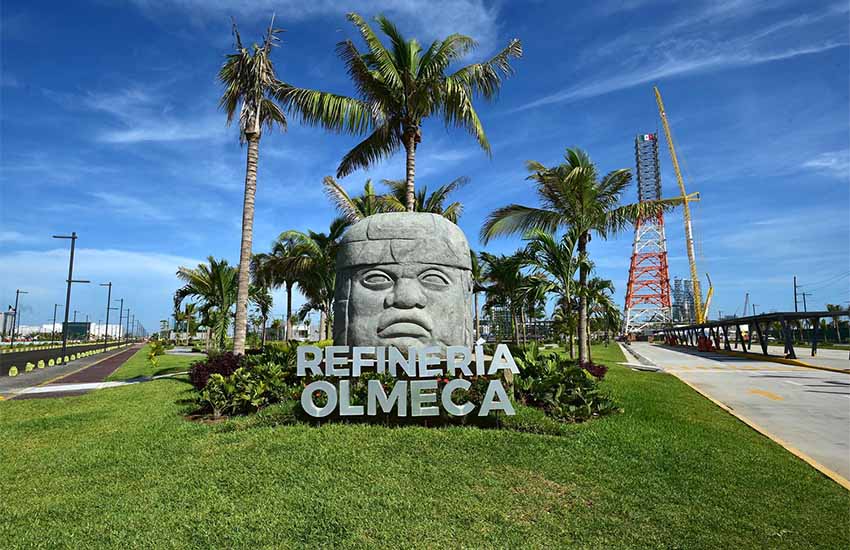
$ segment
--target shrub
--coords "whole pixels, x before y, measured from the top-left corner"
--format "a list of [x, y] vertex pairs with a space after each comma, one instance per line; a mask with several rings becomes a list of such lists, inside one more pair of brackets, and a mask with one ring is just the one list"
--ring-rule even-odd
[[557, 355], [541, 355], [536, 346], [531, 346], [515, 359], [522, 373], [514, 379], [515, 397], [525, 404], [540, 408], [548, 415], [559, 420], [571, 422], [580, 422], [591, 418], [619, 411], [617, 405], [600, 390], [597, 379], [602, 377], [608, 369], [602, 365], [587, 363], [580, 367], [572, 361]]
[[45, 367], [45, 363], [44, 360], [39, 360], [37, 364], [37, 368], [42, 369]]
[[166, 348], [165, 344], [161, 340], [156, 340], [151, 343], [147, 358], [149, 363], [156, 369], [158, 365], [158, 357], [165, 354]]
[[605, 376], [609, 368], [603, 364], [596, 364], [591, 361], [587, 361], [580, 364], [581, 367], [593, 376], [598, 380], [602, 380]]
[[18, 371], [17, 367], [13, 366], [9, 369], [8, 374], [8, 376], [12, 377], [16, 377], [18, 375]]
[[199, 395], [198, 400], [199, 404], [202, 408], [211, 412], [215, 418], [225, 414], [244, 414], [257, 411], [268, 404], [285, 400], [291, 389], [284, 383], [279, 366], [272, 364], [249, 367], [240, 367], [227, 377], [217, 373], [211, 374], [206, 385]]
[[35, 365], [31, 362], [27, 362], [25, 366], [25, 372], [31, 372], [33, 369], [34, 371]]
[[241, 365], [244, 357], [228, 352], [220, 352], [222, 353], [212, 354], [202, 361], [194, 363], [190, 368], [189, 375], [190, 381], [197, 391], [204, 389], [212, 374], [219, 374], [223, 376], [229, 376], [235, 372]]
[[50, 367], [55, 366], [56, 362], [55, 364], [54, 358], [53, 360], [52, 358], [48, 360], [47, 366]]

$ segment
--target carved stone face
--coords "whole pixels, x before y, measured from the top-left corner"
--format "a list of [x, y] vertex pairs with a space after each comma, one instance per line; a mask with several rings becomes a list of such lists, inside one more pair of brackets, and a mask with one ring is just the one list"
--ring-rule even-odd
[[471, 345], [471, 276], [468, 243], [457, 226], [437, 215], [420, 213], [394, 213], [372, 216], [352, 226], [343, 239], [337, 259], [337, 288], [335, 300], [334, 339], [337, 345], [360, 346], [393, 346], [403, 349], [431, 345]]

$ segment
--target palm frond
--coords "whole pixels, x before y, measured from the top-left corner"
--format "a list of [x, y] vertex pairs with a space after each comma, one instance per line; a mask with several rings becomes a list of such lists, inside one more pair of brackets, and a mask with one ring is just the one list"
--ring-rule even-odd
[[366, 138], [348, 152], [343, 158], [337, 170], [337, 177], [342, 178], [359, 168], [365, 168], [382, 159], [389, 157], [402, 146], [401, 137], [386, 123], [378, 127]]
[[523, 52], [520, 39], [512, 39], [506, 47], [486, 62], [469, 65], [460, 69], [446, 79], [464, 83], [467, 88], [477, 95], [489, 100], [497, 96], [501, 86], [503, 78], [511, 76], [514, 71], [510, 63], [511, 58], [517, 59], [521, 57]]
[[521, 235], [535, 228], [554, 233], [558, 228], [567, 225], [558, 213], [547, 210], [519, 205], [512, 204], [493, 211], [484, 222], [480, 234], [481, 241], [486, 245], [493, 237], [511, 235]]

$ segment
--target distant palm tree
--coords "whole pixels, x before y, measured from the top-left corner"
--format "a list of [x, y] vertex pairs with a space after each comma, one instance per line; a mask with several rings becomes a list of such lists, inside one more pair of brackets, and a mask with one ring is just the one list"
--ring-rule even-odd
[[[328, 176], [323, 181], [326, 193], [336, 207], [341, 216], [353, 223], [371, 215], [388, 212], [406, 212], [406, 182], [401, 180], [383, 180], [382, 183], [389, 188], [389, 193], [378, 195], [371, 181], [367, 179], [362, 195], [351, 197], [336, 180]], [[470, 181], [467, 177], [461, 177], [439, 187], [428, 196], [427, 187], [421, 186], [415, 195], [413, 212], [437, 213], [456, 224], [463, 210], [462, 204], [456, 201], [446, 206], [448, 195]]]
[[526, 258], [521, 254], [507, 255], [496, 255], [482, 251], [479, 255], [482, 277], [486, 294], [485, 309], [491, 311], [496, 306], [502, 306], [508, 308], [514, 342], [519, 343], [519, 330], [518, 317], [522, 301], [520, 293], [523, 281], [523, 275], [521, 271]]
[[222, 350], [225, 346], [227, 333], [230, 323], [230, 311], [236, 300], [237, 288], [237, 269], [228, 265], [227, 260], [218, 260], [210, 256], [207, 263], [200, 264], [195, 268], [180, 267], [177, 272], [177, 277], [186, 284], [177, 291], [174, 298], [175, 310], [179, 311], [180, 305], [185, 298], [192, 297], [200, 301], [199, 311], [204, 319], [204, 323], [212, 332], [216, 345]]
[[[839, 322], [840, 315], [838, 314], [832, 316], [835, 329], [836, 333], [836, 342], [841, 343], [840, 323]], [[837, 304], [826, 304], [827, 311], [837, 313], [843, 311], [842, 307]]]
[[323, 181], [326, 193], [336, 207], [342, 217], [352, 223], [372, 215], [388, 211], [383, 196], [376, 194], [375, 189], [370, 179], [366, 180], [362, 195], [351, 197], [339, 183], [332, 177], [326, 176]]
[[347, 17], [357, 28], [369, 51], [361, 53], [350, 39], [340, 42], [336, 50], [344, 63], [360, 97], [356, 99], [317, 91], [288, 87], [282, 90], [281, 99], [285, 105], [300, 113], [304, 122], [338, 131], [369, 135], [344, 156], [337, 170], [337, 177], [341, 178], [360, 168], [366, 168], [383, 158], [387, 158], [403, 147], [406, 152], [406, 211], [414, 211], [415, 151], [420, 140], [423, 120], [433, 115], [440, 115], [447, 125], [462, 128], [475, 137], [482, 148], [489, 153], [490, 146], [472, 101], [477, 96], [491, 101], [498, 94], [503, 78], [513, 73], [509, 59], [522, 57], [522, 48], [519, 40], [511, 40], [506, 48], [486, 62], [468, 65], [447, 74], [450, 65], [463, 57], [476, 46], [475, 41], [465, 35], [453, 34], [442, 40], [435, 40], [425, 52], [416, 40], [407, 40], [387, 18], [378, 15], [375, 19], [383, 33], [389, 38], [391, 48], [387, 48], [361, 16], [351, 12]]
[[[331, 224], [328, 233], [304, 232], [292, 230], [283, 232], [278, 239], [290, 239], [295, 243], [294, 248], [297, 254], [289, 263], [291, 270], [295, 273], [299, 287], [307, 299], [306, 311], [318, 310], [321, 316], [320, 329], [320, 339], [328, 339], [330, 332], [329, 327], [332, 321], [332, 306], [335, 288], [335, 260], [339, 242], [349, 222], [343, 218], [337, 218]], [[302, 306], [302, 312], [306, 310]]]
[[252, 263], [252, 269], [256, 279], [272, 289], [284, 287], [287, 295], [286, 331], [285, 339], [291, 339], [291, 330], [292, 324], [288, 321], [292, 316], [292, 297], [293, 287], [298, 281], [300, 265], [296, 265], [301, 255], [298, 242], [290, 238], [278, 238], [272, 245], [271, 252], [255, 254]]
[[261, 345], [264, 346], [266, 339], [266, 325], [273, 306], [273, 299], [268, 286], [252, 285], [251, 290], [251, 299], [256, 309], [259, 318], [261, 331]]
[[244, 354], [247, 325], [247, 308], [249, 289], [249, 274], [252, 250], [254, 210], [259, 143], [263, 126], [270, 130], [276, 126], [285, 128], [287, 122], [284, 114], [274, 100], [274, 94], [284, 86], [277, 78], [270, 56], [272, 48], [278, 40], [277, 35], [283, 30], [274, 28], [274, 16], [261, 46], [254, 44], [250, 50], [243, 46], [235, 22], [233, 26], [236, 52], [228, 56], [218, 75], [225, 89], [218, 105], [227, 113], [227, 123], [230, 124], [238, 112], [240, 132], [240, 142], [248, 144], [243, 210], [235, 326], [234, 331], [234, 353]]
[[566, 149], [564, 163], [549, 168], [536, 161], [528, 161], [529, 179], [534, 182], [542, 207], [532, 207], [514, 204], [497, 209], [488, 216], [481, 230], [481, 238], [484, 243], [497, 236], [508, 235], [522, 235], [535, 228], [551, 234], [562, 228], [573, 232], [577, 238], [576, 247], [579, 263], [579, 316], [578, 323], [579, 345], [579, 362], [588, 360], [588, 305], [585, 290], [591, 265], [586, 262], [587, 246], [593, 233], [604, 239], [622, 230], [639, 219], [654, 216], [681, 203], [681, 198], [642, 202], [620, 205], [621, 195], [632, 179], [629, 169], [616, 170], [600, 178], [596, 167], [585, 152], [579, 149]]
[[[421, 185], [415, 194], [412, 211], [434, 213], [441, 215], [453, 223], [457, 223], [463, 209], [462, 203], [456, 201], [445, 206], [449, 194], [468, 183], [469, 178], [462, 176], [437, 188], [432, 194], [428, 195], [427, 187]], [[382, 197], [388, 211], [401, 211], [409, 210], [406, 203], [408, 189], [407, 182], [402, 180], [382, 180], [390, 189], [390, 193]]]

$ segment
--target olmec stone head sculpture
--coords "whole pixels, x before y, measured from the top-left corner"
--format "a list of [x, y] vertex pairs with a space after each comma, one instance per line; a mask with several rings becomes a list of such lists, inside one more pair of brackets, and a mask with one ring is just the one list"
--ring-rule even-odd
[[341, 241], [336, 264], [336, 289], [334, 311], [334, 340], [336, 345], [357, 346], [394, 346], [401, 349], [431, 345], [472, 345], [472, 290], [470, 248], [463, 232], [454, 224], [439, 215], [427, 213], [385, 213], [368, 217], [351, 226]]

